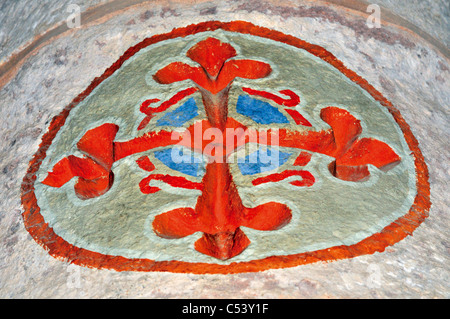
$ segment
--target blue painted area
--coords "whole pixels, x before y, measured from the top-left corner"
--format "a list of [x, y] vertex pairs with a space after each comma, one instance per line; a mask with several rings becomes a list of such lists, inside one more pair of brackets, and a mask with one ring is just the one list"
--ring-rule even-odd
[[156, 122], [156, 126], [173, 126], [177, 127], [181, 126], [188, 121], [198, 116], [198, 108], [194, 98], [190, 98], [186, 102], [176, 109], [170, 112], [168, 112], [161, 118]]
[[194, 153], [187, 149], [182, 147], [175, 146], [175, 147], [170, 148], [159, 151], [154, 152], [155, 157], [165, 165], [172, 169], [182, 173], [188, 175], [196, 177], [203, 176], [205, 172], [205, 168], [206, 164], [201, 155]]
[[279, 167], [283, 165], [289, 158], [293, 154], [282, 152], [277, 149], [272, 150], [270, 147], [262, 147], [255, 152], [245, 157], [245, 161], [242, 157], [238, 159], [238, 166], [240, 170], [243, 175], [252, 175], [266, 172], [274, 170]]
[[288, 123], [289, 121], [277, 108], [264, 101], [258, 100], [245, 95], [241, 95], [238, 99], [236, 107], [237, 112], [243, 115], [250, 117], [254, 121], [260, 124]]

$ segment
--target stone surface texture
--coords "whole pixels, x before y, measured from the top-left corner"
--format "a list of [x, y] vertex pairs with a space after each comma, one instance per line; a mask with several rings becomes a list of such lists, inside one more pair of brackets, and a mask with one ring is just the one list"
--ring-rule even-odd
[[449, 48], [450, 44], [450, 35], [448, 31], [450, 27], [450, 23], [449, 19], [450, 13], [450, 5], [448, 1], [444, 0], [428, 1], [414, 0], [406, 1], [384, 0], [377, 0], [369, 2], [371, 3], [377, 4], [389, 10], [419, 27], [424, 31], [440, 41]]
[[[395, 26], [382, 24], [381, 29], [369, 29], [366, 24], [367, 16], [331, 3], [306, 1], [235, 1], [163, 1], [141, 2], [64, 32], [43, 44], [21, 62], [16, 74], [0, 88], [0, 194], [0, 297], [5, 298], [450, 298], [449, 266], [450, 262], [449, 221], [449, 145], [450, 65], [448, 57], [420, 37]], [[383, 252], [335, 262], [311, 264], [292, 268], [233, 275], [202, 275], [155, 272], [145, 273], [108, 271], [80, 267], [52, 258], [33, 240], [24, 227], [21, 215], [20, 186], [31, 159], [52, 118], [56, 115], [131, 46], [153, 35], [168, 32], [175, 28], [210, 20], [230, 21], [243, 20], [288, 34], [323, 47], [332, 53], [349, 68], [364, 78], [385, 96], [401, 113], [418, 140], [430, 172], [432, 209], [429, 216], [413, 234]], [[4, 2], [0, 7], [0, 64], [5, 62], [34, 38], [67, 18], [67, 4], [77, 3], [83, 11], [106, 1], [48, 1], [26, 1]], [[446, 1], [385, 1], [374, 1], [408, 20], [448, 46], [448, 5]]]

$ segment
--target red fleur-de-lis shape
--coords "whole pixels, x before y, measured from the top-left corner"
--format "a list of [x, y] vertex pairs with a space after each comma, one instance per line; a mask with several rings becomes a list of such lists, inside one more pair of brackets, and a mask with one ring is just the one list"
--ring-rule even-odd
[[197, 85], [213, 94], [217, 94], [224, 89], [237, 77], [249, 79], [256, 79], [265, 77], [271, 73], [271, 68], [269, 64], [259, 61], [244, 59], [230, 59], [237, 55], [236, 51], [230, 44], [222, 42], [214, 38], [207, 38], [189, 49], [186, 55], [192, 60], [198, 63], [201, 66], [192, 66], [182, 62], [174, 62], [161, 69], [154, 75], [154, 79], [161, 84], [168, 84], [189, 79], [196, 83]]

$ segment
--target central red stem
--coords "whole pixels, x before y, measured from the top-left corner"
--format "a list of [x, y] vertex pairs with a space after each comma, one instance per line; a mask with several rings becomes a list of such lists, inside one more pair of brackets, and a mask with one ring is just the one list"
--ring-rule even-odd
[[[245, 208], [232, 177], [229, 166], [224, 157], [221, 161], [214, 161], [207, 164], [206, 171], [202, 181], [203, 187], [202, 195], [198, 199], [195, 210], [198, 215], [199, 221], [207, 229], [203, 229], [204, 235], [196, 244], [196, 249], [201, 252], [215, 257], [221, 259], [228, 259], [240, 253], [248, 246], [250, 242], [243, 232], [239, 228], [241, 217], [245, 211]], [[217, 94], [212, 94], [205, 90], [201, 89], [204, 106], [207, 117], [212, 127], [218, 128], [224, 133], [226, 125], [228, 113], [228, 98], [229, 86]]]
[[218, 128], [223, 132], [224, 132], [228, 116], [228, 95], [230, 86], [228, 86], [217, 94], [212, 94], [208, 91], [204, 89], [200, 88], [201, 93], [204, 107], [208, 120], [212, 127]]

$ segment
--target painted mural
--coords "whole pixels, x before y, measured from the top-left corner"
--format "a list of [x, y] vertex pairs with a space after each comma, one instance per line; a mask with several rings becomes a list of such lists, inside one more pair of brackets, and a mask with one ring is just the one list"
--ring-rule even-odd
[[123, 271], [164, 271], [198, 273], [237, 273], [296, 266], [321, 261], [330, 261], [383, 251], [408, 235], [427, 217], [430, 204], [427, 168], [417, 142], [399, 112], [374, 88], [324, 48], [278, 32], [244, 22], [207, 22], [173, 30], [169, 33], [151, 37], [131, 48], [58, 115], [54, 118], [30, 166], [22, 186], [23, 216], [27, 230], [52, 256], [79, 265]]

